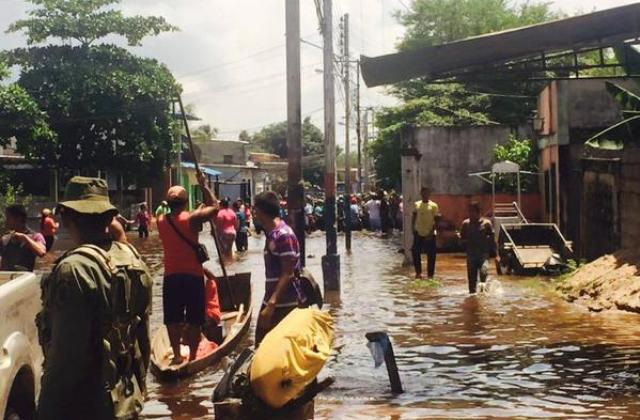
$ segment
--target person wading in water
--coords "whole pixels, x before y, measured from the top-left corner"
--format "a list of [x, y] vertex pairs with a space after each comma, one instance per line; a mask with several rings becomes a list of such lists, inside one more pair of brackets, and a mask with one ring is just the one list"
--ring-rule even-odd
[[204, 273], [202, 262], [198, 257], [199, 235], [204, 223], [213, 219], [218, 211], [217, 202], [213, 193], [207, 186], [205, 176], [198, 171], [197, 178], [203, 192], [204, 205], [190, 213], [187, 209], [189, 199], [187, 191], [182, 186], [174, 186], [168, 190], [167, 201], [172, 212], [167, 215], [161, 215], [158, 221], [158, 228], [164, 251], [164, 266], [163, 299], [164, 323], [167, 328], [174, 357], [171, 364], [181, 364], [183, 360], [179, 349], [185, 322], [185, 337], [190, 349], [190, 361], [195, 359], [200, 338], [201, 329], [205, 322], [205, 296]]
[[52, 214], [51, 210], [46, 208], [41, 211], [41, 233], [45, 239], [46, 245], [46, 251], [50, 252], [55, 242], [57, 232], [59, 228], [59, 223], [57, 223]]
[[220, 201], [220, 209], [217, 214], [215, 220], [215, 224], [219, 240], [220, 249], [225, 262], [232, 262], [233, 258], [233, 245], [236, 239], [239, 225], [236, 213], [233, 209], [229, 208], [230, 202], [230, 198], [226, 197]]
[[305, 304], [307, 300], [297, 283], [296, 273], [300, 270], [300, 249], [298, 240], [293, 230], [285, 221], [280, 218], [280, 208], [278, 196], [273, 192], [265, 192], [260, 194], [255, 198], [254, 211], [254, 218], [264, 227], [266, 234], [266, 240], [264, 254], [266, 279], [265, 294], [256, 330], [256, 348], [260, 343], [265, 335], [272, 329], [294, 309]]
[[412, 218], [412, 224], [414, 231], [414, 240], [412, 249], [414, 266], [417, 280], [422, 278], [422, 264], [421, 255], [424, 250], [427, 254], [428, 261], [427, 274], [429, 279], [433, 279], [435, 272], [437, 251], [436, 234], [436, 225], [440, 218], [439, 209], [438, 205], [434, 202], [430, 200], [430, 189], [424, 186], [421, 191], [422, 200], [415, 203], [415, 209]]
[[495, 246], [495, 237], [493, 227], [491, 223], [488, 219], [481, 217], [481, 212], [480, 203], [473, 201], [469, 206], [469, 218], [464, 221], [461, 228], [460, 237], [466, 249], [469, 292], [471, 294], [476, 293], [477, 286], [479, 280], [481, 287], [481, 291], [485, 284], [488, 276], [490, 254]]

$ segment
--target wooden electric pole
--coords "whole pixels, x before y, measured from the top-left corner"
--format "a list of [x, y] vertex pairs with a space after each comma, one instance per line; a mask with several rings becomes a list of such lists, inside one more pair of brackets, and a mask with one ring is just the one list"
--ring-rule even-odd
[[302, 134], [301, 111], [301, 77], [300, 32], [300, 9], [299, 0], [286, 0], [286, 57], [287, 79], [287, 139], [288, 161], [288, 197], [287, 201], [289, 220], [298, 239], [300, 246], [301, 265], [304, 266], [306, 253], [305, 240], [304, 195], [304, 187], [302, 173]]
[[349, 30], [349, 13], [344, 15], [342, 24], [343, 48], [344, 87], [345, 99], [345, 173], [344, 181], [345, 183], [345, 193], [343, 207], [344, 217], [345, 244], [347, 252], [351, 252], [351, 219], [350, 202], [352, 189], [351, 178], [351, 164], [350, 160], [351, 156], [350, 133], [351, 111], [350, 69]]
[[363, 190], [362, 171], [362, 130], [361, 109], [360, 86], [360, 62], [359, 60], [356, 62], [357, 66], [357, 70], [356, 74], [357, 78], [356, 83], [356, 123], [357, 145], [357, 163], [358, 169], [357, 173], [358, 183], [358, 193], [362, 194]]
[[335, 224], [336, 212], [336, 156], [335, 133], [335, 90], [333, 45], [332, 0], [323, 0], [323, 10], [322, 29], [324, 41], [324, 66], [324, 105], [325, 139], [325, 198], [324, 217], [326, 236], [326, 254], [322, 259], [324, 285], [325, 291], [340, 291], [340, 257], [337, 252], [337, 236]]

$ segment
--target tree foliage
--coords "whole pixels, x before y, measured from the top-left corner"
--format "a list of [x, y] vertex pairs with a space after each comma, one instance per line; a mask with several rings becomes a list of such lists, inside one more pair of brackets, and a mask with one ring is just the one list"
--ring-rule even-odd
[[[13, 83], [8, 85], [0, 85], [0, 146], [6, 146], [9, 142], [11, 138], [16, 138], [18, 147], [26, 144], [33, 143], [38, 143], [47, 144], [51, 142], [55, 139], [55, 135], [50, 129], [47, 116], [29, 94], [19, 85]], [[7, 75], [6, 66], [0, 61], [0, 80]]]
[[415, 99], [409, 99], [400, 106], [387, 108], [377, 114], [376, 125], [379, 129], [377, 137], [369, 146], [371, 154], [374, 158], [376, 172], [382, 187], [387, 188], [398, 188], [401, 183], [401, 134], [406, 127], [415, 126], [473, 126], [495, 124], [485, 111], [490, 104], [488, 97], [473, 95], [467, 95], [462, 86], [457, 84], [447, 85], [428, 85], [423, 88], [429, 93]]
[[0, 169], [0, 235], [4, 234], [6, 230], [5, 225], [5, 213], [8, 206], [19, 203], [28, 206], [32, 198], [29, 196], [25, 196], [21, 185], [15, 185], [11, 182], [10, 177], [2, 173], [1, 168]]
[[[445, 85], [433, 85], [420, 78], [396, 84], [389, 91], [404, 102], [395, 109], [384, 109], [376, 122], [380, 134], [370, 148], [375, 162], [378, 176], [385, 186], [397, 186], [400, 180], [399, 134], [402, 127], [409, 125], [438, 126], [465, 125], [481, 125], [493, 122], [515, 126], [526, 122], [535, 106], [539, 86], [506, 79], [495, 82], [474, 83], [462, 82]], [[437, 45], [484, 34], [543, 22], [559, 18], [563, 14], [552, 11], [549, 2], [494, 0], [414, 0], [407, 11], [399, 11], [396, 17], [407, 29], [397, 48], [402, 51]]]
[[194, 140], [199, 141], [207, 141], [215, 139], [219, 133], [219, 128], [213, 127], [209, 124], [205, 124], [200, 126], [194, 130], [193, 136]]
[[401, 11], [397, 13], [397, 18], [406, 28], [406, 33], [398, 45], [399, 50], [406, 50], [448, 43], [474, 36], [519, 27], [531, 25], [562, 17], [561, 13], [553, 12], [551, 8], [552, 2], [546, 2], [499, 0], [415, 0], [408, 11]]
[[[321, 130], [308, 117], [303, 121], [302, 128], [303, 168], [304, 180], [315, 185], [322, 185], [323, 181], [324, 153], [324, 136]], [[249, 138], [252, 150], [258, 152], [263, 152], [276, 154], [282, 158], [287, 158], [287, 122], [285, 121], [266, 126]]]
[[18, 83], [33, 97], [39, 108], [47, 112], [49, 124], [56, 136], [47, 142], [32, 138], [20, 141], [19, 149], [28, 158], [43, 164], [58, 167], [69, 172], [107, 170], [147, 177], [162, 171], [172, 151], [172, 119], [168, 109], [181, 89], [167, 68], [155, 60], [137, 57], [125, 49], [115, 45], [95, 43], [107, 35], [116, 34], [124, 36], [131, 45], [138, 44], [144, 36], [174, 29], [161, 18], [123, 17], [121, 12], [107, 7], [119, 2], [111, 0], [30, 0], [36, 7], [29, 13], [31, 18], [16, 22], [9, 30], [24, 31], [30, 44], [42, 42], [48, 39], [77, 40], [80, 44], [37, 46], [15, 50], [8, 54], [11, 64], [19, 65], [22, 70]]
[[251, 137], [249, 133], [245, 130], [243, 130], [239, 133], [238, 138], [239, 141], [247, 142], [251, 142]]
[[28, 12], [30, 18], [18, 20], [9, 27], [9, 32], [24, 32], [27, 36], [27, 41], [29, 45], [41, 43], [52, 37], [65, 41], [74, 40], [84, 46], [88, 46], [110, 35], [119, 35], [125, 38], [130, 46], [139, 46], [143, 38], [150, 35], [157, 35], [163, 32], [177, 30], [177, 28], [167, 23], [164, 18], [155, 16], [147, 17], [139, 16], [125, 17], [120, 10], [111, 8], [114, 4], [118, 4], [121, 0], [28, 0], [36, 7]]
[[[505, 144], [499, 144], [495, 146], [493, 159], [494, 163], [508, 161], [518, 164], [521, 171], [537, 172], [538, 168], [537, 161], [537, 148], [534, 142], [528, 139], [519, 139], [512, 135]], [[513, 175], [498, 175], [495, 181], [496, 187], [496, 191], [500, 192], [513, 193], [517, 192], [517, 178]], [[537, 180], [535, 176], [531, 175], [525, 175], [521, 177], [521, 187], [523, 192], [532, 192], [537, 190]]]

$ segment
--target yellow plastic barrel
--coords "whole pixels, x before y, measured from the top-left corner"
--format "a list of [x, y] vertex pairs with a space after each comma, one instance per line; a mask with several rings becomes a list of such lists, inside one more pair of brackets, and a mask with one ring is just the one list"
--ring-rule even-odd
[[265, 337], [255, 354], [251, 367], [251, 384], [255, 394], [261, 398], [264, 402], [273, 408], [280, 408], [298, 397], [317, 376], [330, 356], [334, 337], [334, 327], [331, 315], [316, 309], [295, 309], [271, 331]]

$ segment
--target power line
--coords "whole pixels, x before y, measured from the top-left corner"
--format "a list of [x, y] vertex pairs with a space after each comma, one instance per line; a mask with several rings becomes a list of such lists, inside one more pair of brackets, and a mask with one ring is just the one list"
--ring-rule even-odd
[[233, 61], [218, 64], [200, 69], [192, 72], [176, 76], [179, 78], [186, 78], [190, 77], [204, 73], [220, 68], [240, 63], [274, 50], [282, 48], [286, 45], [283, 43], [257, 52], [252, 54]]
[[[254, 79], [244, 80], [237, 82], [225, 85], [210, 88], [194, 92], [187, 93], [184, 95], [193, 95], [196, 97], [200, 97], [204, 93], [218, 93], [232, 90], [238, 87], [250, 87], [248, 86], [255, 83], [259, 83], [281, 78], [286, 81], [286, 75], [281, 70], [280, 72], [274, 73]], [[300, 68], [304, 69], [318, 66], [318, 65], [322, 63], [311, 63], [313, 64], [306, 65]], [[273, 86], [271, 83], [269, 86]]]
[[[235, 65], [251, 59], [265, 54], [275, 50], [283, 49], [285, 46], [284, 42], [280, 44], [276, 45], [255, 52], [248, 55], [232, 61], [217, 64], [196, 70], [192, 72], [186, 73], [182, 75], [176, 76], [179, 78], [186, 78], [190, 77], [204, 73], [220, 68]], [[319, 35], [315, 33], [309, 33], [303, 37], [307, 38]]]
[[[261, 129], [270, 125], [275, 124], [281, 121], [276, 122], [271, 122], [259, 125], [252, 127], [246, 127], [238, 129], [231, 129], [217, 132], [220, 134], [227, 134], [238, 133], [242, 131], [249, 131], [254, 130]], [[315, 109], [304, 114], [302, 116], [303, 119], [323, 110], [324, 110], [324, 106], [319, 108]], [[282, 121], [286, 120], [283, 117]]]

